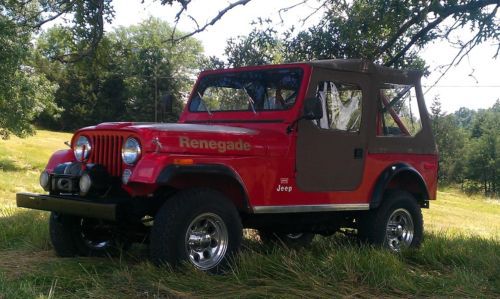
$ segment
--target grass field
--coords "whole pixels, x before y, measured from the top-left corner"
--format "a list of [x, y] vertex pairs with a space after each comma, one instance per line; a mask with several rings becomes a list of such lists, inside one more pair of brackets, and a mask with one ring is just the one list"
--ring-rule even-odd
[[310, 298], [325, 297], [473, 297], [500, 298], [500, 201], [466, 196], [454, 190], [445, 190], [438, 193], [438, 201], [431, 203], [431, 209], [424, 211], [426, 235], [421, 249], [396, 255], [358, 244], [351, 238], [338, 235], [331, 237], [317, 237], [310, 248], [297, 251], [279, 247], [264, 247], [248, 232], [243, 251], [228, 274], [219, 276], [204, 274], [187, 267], [177, 271], [156, 268], [147, 262], [147, 247], [138, 245], [119, 258], [56, 258], [48, 241], [47, 213], [19, 209], [15, 207], [15, 193], [21, 191], [41, 192], [38, 182], [38, 176], [52, 151], [66, 147], [62, 142], [71, 138], [69, 134], [40, 131], [36, 136], [25, 139], [12, 138], [7, 141], [0, 141], [0, 298], [126, 298], [213, 297], [219, 298], [300, 297]]

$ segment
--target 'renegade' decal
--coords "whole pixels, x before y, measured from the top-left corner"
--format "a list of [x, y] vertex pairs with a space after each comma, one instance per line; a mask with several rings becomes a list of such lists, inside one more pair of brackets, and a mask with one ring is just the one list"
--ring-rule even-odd
[[251, 151], [251, 144], [240, 139], [236, 141], [221, 141], [201, 139], [192, 139], [182, 135], [179, 139], [179, 145], [180, 147], [196, 149], [207, 149], [216, 150], [220, 153], [223, 153], [227, 151]]

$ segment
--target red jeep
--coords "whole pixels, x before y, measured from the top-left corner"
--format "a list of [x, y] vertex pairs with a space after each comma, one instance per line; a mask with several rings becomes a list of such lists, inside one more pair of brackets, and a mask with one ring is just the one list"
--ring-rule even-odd
[[16, 202], [19, 207], [50, 211], [50, 237], [56, 253], [61, 256], [106, 254], [135, 242], [149, 242], [151, 259], [156, 264], [168, 263], [174, 266], [185, 260], [202, 270], [219, 271], [240, 248], [243, 227], [257, 229], [263, 242], [278, 240], [289, 245], [304, 245], [310, 242], [315, 234], [330, 235], [344, 228], [355, 229], [362, 239], [397, 252], [406, 247], [418, 247], [422, 240], [423, 224], [421, 208], [429, 208], [429, 200], [436, 199], [437, 171], [437, 152], [420, 84], [421, 72], [390, 69], [362, 60], [326, 60], [320, 61], [208, 71], [201, 73], [178, 123], [104, 123], [78, 130], [72, 138], [71, 149], [54, 152], [40, 178], [40, 184], [49, 195], [18, 193]]

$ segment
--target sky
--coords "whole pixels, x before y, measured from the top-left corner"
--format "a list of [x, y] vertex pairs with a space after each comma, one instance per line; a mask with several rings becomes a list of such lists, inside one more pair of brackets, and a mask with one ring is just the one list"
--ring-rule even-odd
[[[452, 68], [438, 83], [435, 87], [429, 88], [441, 74], [437, 67], [451, 60], [457, 51], [444, 42], [437, 42], [426, 47], [422, 53], [431, 72], [431, 76], [422, 79], [427, 106], [429, 107], [434, 97], [439, 96], [443, 110], [449, 113], [456, 111], [461, 107], [476, 109], [491, 107], [500, 96], [500, 77], [497, 73], [500, 69], [500, 57], [496, 60], [492, 58], [497, 48], [490, 43], [477, 46], [459, 65]], [[282, 14], [284, 22], [280, 25], [279, 9], [302, 1], [300, 0], [253, 0], [244, 6], [237, 7], [230, 11], [218, 22], [204, 31], [194, 36], [202, 42], [206, 55], [213, 55], [223, 58], [224, 48], [228, 38], [249, 34], [253, 27], [251, 23], [260, 17], [272, 19], [276, 24], [275, 29], [281, 32], [293, 25], [299, 29], [308, 27], [316, 23], [322, 14], [317, 12], [303, 25], [299, 20], [314, 11], [318, 0], [311, 0], [306, 4]], [[180, 6], [163, 6], [150, 0], [145, 0], [143, 5], [140, 0], [114, 0], [115, 18], [111, 25], [107, 25], [106, 30], [110, 30], [117, 26], [126, 26], [136, 24], [152, 16], [172, 22]], [[214, 16], [230, 2], [226, 0], [193, 0], [189, 7], [188, 13], [196, 19], [200, 25]], [[190, 32], [196, 27], [189, 18], [185, 18], [178, 24], [178, 29]], [[464, 31], [460, 33], [466, 38], [471, 33]]]

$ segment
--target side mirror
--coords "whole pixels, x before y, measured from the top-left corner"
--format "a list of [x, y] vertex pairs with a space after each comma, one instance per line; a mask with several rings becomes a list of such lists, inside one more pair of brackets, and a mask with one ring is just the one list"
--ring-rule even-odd
[[287, 127], [286, 132], [288, 134], [290, 134], [294, 129], [298, 122], [303, 119], [310, 120], [317, 120], [322, 118], [323, 116], [323, 112], [321, 100], [315, 97], [310, 97], [312, 98], [306, 98], [304, 102], [304, 107], [302, 116], [301, 116], [296, 119]]
[[304, 105], [303, 118], [309, 120], [315, 120], [320, 119], [323, 117], [323, 113], [321, 101], [316, 97], [313, 97], [305, 99]]
[[173, 98], [171, 94], [167, 94], [163, 96], [162, 96], [161, 100], [161, 104], [164, 108], [164, 111], [168, 113], [171, 113], [173, 110]]

